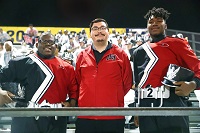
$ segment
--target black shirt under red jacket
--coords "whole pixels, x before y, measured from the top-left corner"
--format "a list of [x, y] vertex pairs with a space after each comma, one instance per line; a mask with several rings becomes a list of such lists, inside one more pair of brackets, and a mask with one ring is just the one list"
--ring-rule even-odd
[[32, 54], [30, 55], [25, 57], [19, 58], [14, 58], [16, 59], [10, 61], [8, 67], [0, 70], [0, 82], [17, 82], [21, 84], [22, 87], [23, 85], [25, 96], [24, 95], [25, 100], [24, 102], [26, 102], [31, 101], [36, 103], [40, 103], [44, 100], [47, 100], [50, 104], [65, 102], [68, 94], [70, 98], [77, 99], [77, 83], [75, 77], [75, 72], [73, 66], [72, 66], [58, 57], [55, 57], [47, 59], [40, 58], [37, 54]]
[[[146, 43], [137, 48], [134, 52], [134, 71], [136, 86], [138, 86], [142, 88], [144, 88], [149, 85], [153, 87], [158, 87], [162, 85], [161, 81], [163, 81], [163, 79], [167, 72], [169, 64], [174, 64], [187, 68], [191, 70], [195, 73], [194, 79], [196, 78], [199, 82], [200, 76], [200, 62], [193, 51], [188, 43], [185, 39], [170, 37], [165, 37], [165, 38], [154, 43]], [[197, 87], [199, 87], [199, 85], [197, 81]]]

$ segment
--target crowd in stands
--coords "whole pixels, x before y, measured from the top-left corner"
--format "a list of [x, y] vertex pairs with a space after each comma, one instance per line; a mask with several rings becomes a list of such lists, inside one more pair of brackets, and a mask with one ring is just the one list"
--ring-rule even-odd
[[[86, 32], [84, 28], [79, 32], [71, 31], [70, 31], [66, 29], [62, 31], [63, 30], [59, 30], [55, 36], [55, 43], [57, 44], [57, 48], [56, 55], [75, 66], [76, 57], [80, 52], [80, 51], [84, 49], [92, 44], [92, 38], [88, 37]], [[123, 49], [128, 55], [131, 60], [131, 55], [134, 49], [136, 49], [139, 45], [149, 41], [151, 39], [147, 31], [142, 31], [141, 33], [136, 31], [131, 31], [128, 33], [123, 33], [121, 34], [114, 29], [116, 28], [112, 28], [111, 33], [109, 37], [110, 42], [117, 45]], [[27, 55], [27, 54], [35, 52], [37, 49], [38, 38], [37, 37], [39, 36], [37, 28], [33, 27], [33, 24], [29, 24], [29, 26], [25, 32], [25, 36], [24, 34], [23, 37], [24, 41], [21, 44], [21, 49], [17, 51], [16, 56]], [[3, 46], [5, 41], [11, 38], [1, 27], [0, 30], [0, 51], [3, 51]], [[175, 37], [184, 38], [182, 34], [181, 33], [172, 36]], [[51, 32], [51, 28], [50, 30], [49, 28], [47, 32]], [[0, 52], [0, 57], [2, 53], [3, 52]]]
[[[92, 44], [92, 38], [88, 37], [86, 32], [84, 28], [79, 32], [71, 31], [70, 31], [66, 29], [62, 31], [63, 30], [58, 30], [58, 31], [55, 35], [55, 43], [57, 44], [57, 48], [56, 55], [75, 66], [76, 57], [80, 52], [80, 51], [84, 49]], [[149, 41], [151, 39], [148, 32], [145, 30], [141, 32], [135, 31], [131, 31], [131, 30], [127, 33], [123, 33], [121, 34], [114, 29], [116, 28], [112, 28], [110, 32], [109, 38], [110, 42], [117, 45], [123, 49], [128, 55], [131, 61], [131, 55], [133, 52], [139, 45]], [[35, 52], [37, 50], [38, 38], [39, 34], [37, 28], [34, 27], [33, 24], [29, 24], [28, 28], [24, 31], [23, 40], [21, 43], [21, 49], [17, 51], [14, 55], [16, 56], [27, 55], [27, 54]], [[1, 27], [0, 29], [0, 52], [0, 57], [1, 57], [3, 50], [3, 46], [5, 41], [11, 39], [11, 38]], [[180, 33], [176, 35], [172, 35], [172, 37], [184, 38], [182, 33]], [[51, 32], [51, 29], [48, 29], [47, 32]], [[186, 41], [187, 40], [189, 38], [185, 37]]]
[[[55, 43], [57, 44], [58, 51], [57, 55], [62, 58], [66, 60], [70, 60], [74, 66], [75, 64], [76, 58], [80, 51], [84, 49], [92, 44], [92, 40], [87, 35], [85, 29], [82, 29], [79, 33], [68, 31], [70, 30], [64, 30], [62, 33], [62, 30], [59, 30], [57, 34], [55, 35], [56, 41]], [[149, 37], [147, 32], [140, 34], [136, 32], [125, 33], [121, 34], [118, 32], [113, 28], [109, 37], [110, 42], [117, 45], [126, 51], [130, 58], [131, 55], [129, 51], [130, 49], [135, 48], [141, 43], [141, 44], [147, 41], [149, 41]]]

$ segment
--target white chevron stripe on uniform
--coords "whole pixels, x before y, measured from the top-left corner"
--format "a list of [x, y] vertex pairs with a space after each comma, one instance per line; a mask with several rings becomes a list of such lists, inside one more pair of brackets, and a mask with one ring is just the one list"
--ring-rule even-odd
[[54, 78], [54, 76], [52, 72], [47, 65], [43, 62], [36, 56], [33, 54], [29, 55], [30, 58], [37, 63], [42, 70], [46, 75], [45, 79], [44, 80], [38, 89], [33, 96], [31, 100], [33, 102], [38, 103], [41, 97], [44, 95], [48, 88], [51, 84]]
[[148, 42], [142, 45], [142, 46], [145, 51], [150, 59], [150, 60], [147, 65], [144, 71], [144, 73], [142, 77], [138, 86], [140, 88], [144, 85], [147, 79], [150, 72], [157, 62], [158, 61], [158, 57], [157, 56], [151, 48]]

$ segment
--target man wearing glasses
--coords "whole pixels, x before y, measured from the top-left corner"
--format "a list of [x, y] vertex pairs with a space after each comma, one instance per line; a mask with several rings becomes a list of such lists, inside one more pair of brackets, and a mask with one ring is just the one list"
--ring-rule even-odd
[[[51, 108], [55, 108], [75, 106], [76, 101], [77, 97], [77, 83], [75, 77], [75, 73], [74, 69], [71, 65], [59, 58], [55, 56], [55, 51], [56, 47], [54, 41], [55, 43], [55, 37], [48, 32], [44, 32], [39, 38], [38, 50], [35, 54], [31, 54], [25, 57], [20, 58], [16, 58], [10, 61], [8, 67], [1, 70], [0, 77], [0, 82], [19, 82], [22, 88], [23, 92], [18, 96], [13, 97], [9, 92], [7, 96], [3, 93], [6, 98], [5, 103], [9, 102], [8, 95], [16, 102], [16, 107], [40, 108], [45, 107]], [[34, 117], [14, 117], [12, 121], [11, 129], [11, 133], [66, 133], [66, 117], [41, 117], [38, 116]], [[68, 97], [69, 101], [65, 102]]]
[[[120, 48], [116, 45], [112, 44], [108, 41], [109, 35], [109, 28], [105, 19], [97, 18], [90, 23], [90, 35], [93, 41], [92, 45], [84, 50], [78, 55], [76, 65], [76, 71], [77, 79], [79, 87], [79, 93], [78, 106], [81, 107], [124, 107], [124, 97], [130, 89], [132, 85], [132, 71], [131, 67], [130, 62], [126, 53]], [[76, 123], [76, 133], [93, 133], [97, 132], [100, 133], [124, 133], [124, 127], [125, 121], [124, 116], [78, 116]]]

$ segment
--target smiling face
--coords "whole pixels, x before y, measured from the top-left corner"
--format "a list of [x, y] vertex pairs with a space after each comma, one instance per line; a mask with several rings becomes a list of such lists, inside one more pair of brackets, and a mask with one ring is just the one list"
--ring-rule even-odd
[[93, 25], [92, 25], [90, 34], [92, 39], [94, 43], [94, 44], [99, 43], [106, 43], [108, 42], [109, 32], [108, 28], [105, 22], [96, 22], [98, 23], [93, 23]]
[[161, 35], [161, 34], [165, 34], [165, 30], [167, 27], [166, 23], [164, 19], [160, 17], [155, 17], [152, 15], [147, 22], [147, 28], [151, 36], [151, 37], [155, 37]]
[[49, 34], [43, 34], [40, 39], [39, 41], [38, 50], [42, 55], [47, 56], [54, 56], [55, 54], [56, 46], [54, 42], [55, 41], [53, 35]]

